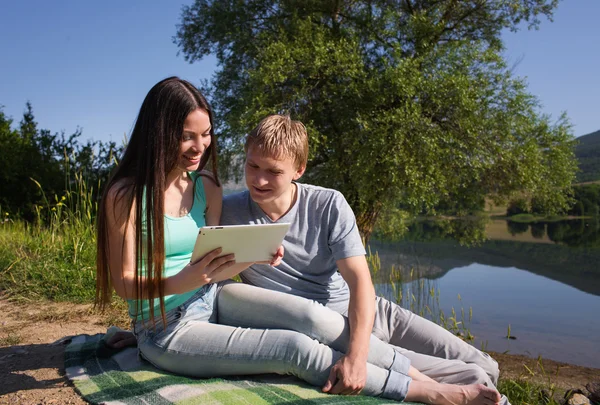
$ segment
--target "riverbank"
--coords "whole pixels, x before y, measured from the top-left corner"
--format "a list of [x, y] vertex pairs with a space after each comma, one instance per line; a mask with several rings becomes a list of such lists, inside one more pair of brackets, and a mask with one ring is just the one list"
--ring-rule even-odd
[[[92, 309], [91, 305], [65, 303], [18, 303], [0, 299], [0, 382], [0, 404], [60, 404], [81, 405], [86, 404], [75, 391], [64, 375], [63, 357], [65, 337], [81, 334], [104, 333], [109, 325], [116, 324], [122, 327], [127, 327], [127, 320], [123, 316], [121, 311], [114, 310], [102, 315]], [[545, 359], [541, 360], [516, 355], [492, 353], [500, 365], [502, 382], [506, 387], [507, 383], [542, 385], [547, 392], [556, 389], [555, 398], [559, 401], [565, 391], [571, 389], [585, 389], [586, 384], [595, 381], [600, 381], [600, 369], [577, 366]]]

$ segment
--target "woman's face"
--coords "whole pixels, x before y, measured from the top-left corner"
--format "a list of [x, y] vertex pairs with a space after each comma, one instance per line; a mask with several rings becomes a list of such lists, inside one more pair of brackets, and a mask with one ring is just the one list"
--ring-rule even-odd
[[211, 143], [211, 138], [210, 134], [211, 126], [208, 113], [204, 110], [200, 109], [196, 109], [188, 115], [184, 123], [183, 133], [180, 148], [180, 154], [178, 158], [178, 168], [184, 171], [194, 171], [198, 169], [201, 158]]

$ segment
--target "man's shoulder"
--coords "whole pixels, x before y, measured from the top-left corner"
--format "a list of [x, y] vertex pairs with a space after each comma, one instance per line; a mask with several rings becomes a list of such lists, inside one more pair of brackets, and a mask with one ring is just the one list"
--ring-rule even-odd
[[340, 191], [330, 188], [323, 187], [309, 184], [302, 183], [298, 183], [305, 195], [311, 198], [316, 198], [329, 201], [341, 198], [344, 199], [343, 195]]
[[223, 197], [221, 220], [221, 224], [226, 225], [245, 223], [250, 211], [249, 197], [248, 190], [244, 191], [228, 194]]
[[237, 204], [241, 202], [247, 202], [249, 197], [249, 195], [248, 190], [244, 190], [238, 192], [227, 194], [223, 196], [223, 205], [228, 205]]

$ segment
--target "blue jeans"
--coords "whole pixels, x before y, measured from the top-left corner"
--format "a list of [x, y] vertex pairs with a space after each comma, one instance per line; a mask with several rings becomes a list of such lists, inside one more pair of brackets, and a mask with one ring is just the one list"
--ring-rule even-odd
[[[184, 304], [168, 312], [166, 326], [158, 319], [154, 328], [147, 320], [144, 326], [140, 321], [134, 327], [141, 355], [156, 367], [176, 374], [197, 377], [209, 377], [271, 373], [293, 375], [315, 386], [324, 386], [331, 368], [344, 354], [348, 345], [349, 327], [345, 317], [315, 302], [299, 297], [242, 284], [227, 282], [220, 286], [214, 285], [205, 286]], [[411, 378], [407, 376], [410, 361], [392, 347], [373, 337], [371, 341], [367, 369], [367, 381], [362, 394], [401, 400], [405, 398]]]

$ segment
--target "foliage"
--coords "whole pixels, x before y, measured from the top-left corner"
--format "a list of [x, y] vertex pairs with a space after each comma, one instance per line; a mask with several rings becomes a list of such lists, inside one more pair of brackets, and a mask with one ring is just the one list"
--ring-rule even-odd
[[214, 52], [221, 66], [207, 87], [216, 110], [224, 175], [231, 174], [232, 156], [239, 156], [243, 137], [266, 114], [287, 112], [307, 125], [312, 146], [306, 180], [343, 191], [355, 213], [360, 230], [368, 238], [380, 213], [391, 207], [408, 207], [417, 212], [425, 212], [460, 195], [479, 202], [482, 196], [493, 195], [498, 201], [523, 189], [539, 198], [550, 211], [560, 212], [569, 206], [569, 190], [576, 168], [570, 124], [564, 115], [555, 123], [540, 113], [537, 100], [526, 92], [525, 81], [514, 77], [501, 56], [503, 29], [515, 30], [524, 23], [537, 28], [542, 17], [550, 17], [558, 2], [553, 0], [499, 2], [465, 1], [368, 1], [288, 0], [221, 1], [199, 0], [184, 8], [175, 40], [187, 60], [192, 62]]
[[511, 200], [507, 208], [506, 216], [511, 216], [530, 212], [528, 201], [522, 197]]
[[539, 384], [533, 383], [524, 378], [522, 379], [500, 379], [497, 389], [509, 398], [512, 404], [522, 404], [527, 405], [531, 404], [550, 405], [558, 405], [562, 402], [556, 399], [560, 395], [556, 395], [558, 390], [555, 384], [551, 383], [543, 384]]
[[100, 185], [107, 176], [114, 162], [114, 155], [120, 153], [121, 148], [116, 147], [115, 142], [105, 143], [95, 141], [79, 142], [82, 133], [79, 129], [68, 137], [63, 133], [52, 133], [45, 129], [38, 129], [31, 104], [27, 103], [23, 117], [17, 129], [12, 129], [12, 119], [6, 117], [0, 108], [0, 146], [3, 158], [0, 162], [0, 206], [3, 211], [19, 215], [28, 220], [37, 219], [37, 208], [44, 203], [45, 195], [53, 199], [72, 188], [76, 172], [92, 188], [94, 197], [98, 194]]
[[383, 232], [378, 222], [374, 236], [380, 241], [391, 242], [402, 240], [406, 241], [433, 242], [451, 239], [456, 241], [463, 246], [469, 246], [478, 245], [486, 240], [485, 229], [487, 223], [489, 219], [486, 217], [476, 217], [478, 218], [464, 219], [460, 220], [450, 219], [423, 220], [405, 221], [401, 233], [394, 234]]
[[581, 216], [600, 216], [600, 184], [588, 184], [586, 185], [581, 185], [574, 187], [574, 198], [576, 202], [569, 212], [570, 215]]
[[[569, 215], [581, 217], [585, 216], [590, 217], [596, 217], [600, 216], [600, 184], [582, 184], [573, 186], [573, 203], [567, 213]], [[546, 208], [543, 203], [535, 197], [529, 200], [523, 197], [518, 197], [510, 201], [505, 215], [509, 216], [511, 221], [518, 222], [529, 222], [534, 221], [542, 217], [546, 220], [552, 216], [546, 216]]]
[[0, 227], [0, 269], [0, 291], [12, 298], [63, 300], [78, 302], [92, 302], [95, 291], [95, 265], [96, 243], [94, 218], [97, 205], [81, 174], [70, 182], [74, 187], [52, 202], [45, 199], [45, 204], [37, 206], [37, 217], [35, 223], [27, 223], [20, 219], [6, 216]]
[[374, 236], [381, 240], [392, 241], [401, 240], [408, 230], [407, 222], [409, 221], [409, 217], [408, 213], [397, 208], [393, 207], [388, 207], [382, 211], [382, 212], [377, 219], [374, 229]]
[[596, 132], [585, 135], [578, 138], [578, 144], [575, 152], [579, 163], [579, 170], [577, 177], [577, 181], [582, 182], [595, 181], [600, 180], [600, 131], [596, 131]]
[[[485, 196], [475, 190], [464, 189], [457, 193], [449, 193], [447, 197], [440, 200], [438, 204], [434, 207], [434, 212], [421, 212], [424, 214], [433, 213], [445, 215], [460, 216], [476, 215], [484, 211], [485, 207]], [[473, 188], [477, 185], [473, 184]]]

